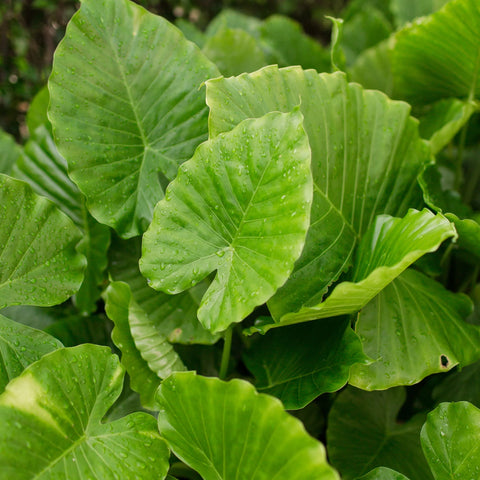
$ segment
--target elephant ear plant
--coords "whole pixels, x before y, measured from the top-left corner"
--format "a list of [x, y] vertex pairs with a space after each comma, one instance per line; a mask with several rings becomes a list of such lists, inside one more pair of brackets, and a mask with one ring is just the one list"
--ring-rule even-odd
[[0, 478], [10, 479], [373, 480], [463, 480], [480, 478], [480, 317], [479, 134], [480, 6], [476, 0], [378, 2], [353, 0], [335, 23], [331, 54], [291, 19], [276, 15], [263, 21], [226, 9], [203, 32], [182, 21], [176, 26], [127, 0], [83, 0], [56, 51], [49, 83], [32, 102], [27, 120], [30, 138], [22, 147], [1, 133], [0, 201]]

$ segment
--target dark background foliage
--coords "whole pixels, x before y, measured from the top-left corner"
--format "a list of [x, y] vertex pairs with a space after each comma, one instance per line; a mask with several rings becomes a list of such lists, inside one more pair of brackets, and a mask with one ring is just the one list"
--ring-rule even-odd
[[[50, 70], [53, 53], [64, 32], [67, 23], [79, 5], [79, 1], [71, 0], [1, 0], [0, 8], [0, 127], [13, 135], [20, 141], [25, 137], [24, 117], [33, 96], [46, 83]], [[348, 0], [160, 0], [135, 0], [149, 10], [163, 16], [172, 21], [178, 18], [186, 18], [203, 29], [213, 17], [224, 8], [233, 8], [263, 18], [275, 13], [287, 15], [299, 21], [307, 32], [324, 43], [328, 43], [331, 23], [325, 19], [325, 15], [338, 15]]]

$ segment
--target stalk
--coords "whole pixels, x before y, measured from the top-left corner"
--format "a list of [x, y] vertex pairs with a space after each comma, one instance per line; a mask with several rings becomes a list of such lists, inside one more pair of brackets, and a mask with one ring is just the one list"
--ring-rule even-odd
[[231, 325], [225, 333], [224, 340], [224, 345], [222, 355], [220, 370], [219, 374], [219, 378], [223, 380], [226, 378], [230, 356], [231, 350], [232, 336], [233, 329]]

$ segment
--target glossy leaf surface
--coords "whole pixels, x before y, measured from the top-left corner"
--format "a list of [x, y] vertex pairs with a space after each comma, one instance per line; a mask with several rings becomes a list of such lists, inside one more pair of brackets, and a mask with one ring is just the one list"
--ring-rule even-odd
[[0, 209], [2, 220], [0, 227], [0, 308], [10, 305], [22, 304], [44, 306], [59, 304], [67, 299], [78, 290], [82, 281], [86, 258], [76, 252], [75, 247], [80, 238], [80, 232], [69, 218], [55, 207], [53, 203], [45, 198], [37, 196], [27, 184], [0, 174]]
[[29, 479], [84, 479], [112, 480], [119, 477], [134, 478], [140, 469], [146, 477], [163, 479], [167, 474], [169, 453], [166, 443], [159, 437], [153, 416], [143, 413], [137, 413], [106, 424], [101, 423], [104, 416], [121, 392], [123, 381], [123, 369], [108, 348], [89, 345], [57, 350], [41, 358], [10, 383], [0, 398], [0, 473], [2, 477], [18, 480]]
[[423, 450], [436, 480], [462, 480], [478, 478], [480, 470], [480, 410], [466, 401], [456, 403], [442, 403], [432, 412], [428, 416], [421, 433], [421, 439]]
[[51, 99], [49, 115], [59, 150], [68, 161], [70, 174], [87, 198], [89, 209], [96, 219], [113, 227], [125, 238], [141, 234], [150, 223], [154, 206], [162, 198], [165, 185], [175, 177], [179, 165], [191, 156], [197, 145], [206, 138], [207, 128], [204, 95], [198, 88], [206, 79], [219, 75], [216, 67], [170, 23], [127, 0], [83, 0], [81, 8], [69, 23], [65, 37], [57, 49], [49, 85]]
[[289, 114], [271, 113], [259, 119], [246, 120], [230, 132], [210, 140], [199, 147], [191, 160], [182, 166], [176, 179], [168, 187], [165, 198], [156, 207], [153, 221], [143, 238], [143, 255], [140, 261], [140, 268], [152, 287], [174, 295], [195, 285], [216, 269], [217, 274], [202, 300], [197, 317], [207, 329], [214, 333], [224, 330], [232, 323], [241, 321], [257, 306], [267, 301], [286, 280], [302, 250], [309, 223], [312, 194], [312, 181], [310, 167], [310, 151], [301, 113], [296, 110]]
[[377, 361], [369, 365], [357, 365], [352, 368], [350, 383], [361, 388], [371, 390], [416, 383], [428, 375], [448, 370], [458, 364], [467, 365], [479, 359], [480, 328], [464, 322], [472, 310], [472, 303], [467, 296], [450, 292], [437, 282], [414, 270], [407, 270], [387, 287], [360, 312], [355, 330], [362, 340], [365, 353]]
[[327, 464], [323, 445], [307, 434], [299, 421], [286, 413], [280, 401], [270, 396], [257, 393], [251, 384], [243, 380], [221, 381], [216, 378], [199, 377], [191, 371], [172, 375], [162, 383], [157, 395], [159, 430], [177, 457], [199, 472], [204, 480], [232, 480], [236, 479], [263, 480], [271, 479], [282, 480], [338, 480], [338, 474]]
[[262, 115], [269, 111], [287, 111], [298, 104], [305, 118], [304, 124], [312, 150], [312, 168], [314, 188], [311, 223], [302, 255], [296, 263], [294, 271], [287, 282], [269, 302], [269, 308], [277, 322], [287, 313], [296, 312], [303, 306], [316, 305], [321, 301], [329, 286], [352, 262], [352, 253], [359, 239], [365, 232], [378, 214], [405, 215], [408, 206], [415, 206], [421, 202], [416, 178], [429, 156], [428, 147], [418, 136], [417, 122], [409, 116], [409, 106], [401, 102], [393, 102], [380, 92], [363, 90], [358, 84], [348, 84], [344, 74], [321, 74], [296, 67], [282, 69], [272, 66], [251, 74], [228, 79], [211, 80], [207, 82], [207, 102], [210, 107], [210, 132], [212, 136], [228, 131], [245, 118]]
[[278, 329], [260, 338], [246, 354], [244, 358], [247, 366], [257, 379], [256, 387], [259, 392], [274, 395], [282, 401], [286, 409], [295, 409], [302, 408], [323, 393], [336, 391], [343, 387], [348, 380], [351, 366], [358, 362], [364, 363], [367, 359], [363, 353], [361, 342], [350, 327], [348, 318], [341, 319], [335, 318]]
[[443, 98], [456, 97], [474, 99], [480, 92], [480, 46], [478, 40], [480, 33], [480, 6], [476, 0], [452, 0], [436, 13], [418, 20], [397, 33], [392, 62], [396, 89], [400, 94], [411, 102], [423, 104], [432, 103]]
[[9, 381], [16, 377], [30, 364], [38, 360], [44, 355], [63, 346], [61, 342], [44, 332], [26, 326], [0, 315], [0, 393], [2, 393]]
[[404, 423], [396, 422], [397, 415], [406, 398], [405, 390], [400, 388], [377, 392], [364, 392], [350, 387], [338, 395], [329, 415], [327, 434], [328, 453], [332, 463], [340, 472], [344, 480], [354, 479], [379, 466], [387, 467], [402, 473], [412, 480], [428, 480], [432, 478], [420, 445], [420, 430], [424, 420], [424, 416], [417, 416]]
[[123, 282], [111, 282], [104, 295], [106, 303], [106, 311], [110, 319], [116, 324], [112, 334], [113, 340], [122, 353], [122, 362], [130, 376], [132, 389], [140, 393], [143, 405], [149, 408], [153, 408], [153, 396], [162, 378], [166, 378], [171, 372], [185, 370], [183, 363], [167, 339], [157, 331], [147, 315], [133, 299], [128, 285]]

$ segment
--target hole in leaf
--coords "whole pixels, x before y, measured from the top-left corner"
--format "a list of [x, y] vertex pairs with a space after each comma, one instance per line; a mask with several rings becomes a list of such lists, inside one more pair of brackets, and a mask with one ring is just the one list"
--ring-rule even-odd
[[443, 368], [447, 368], [448, 367], [450, 362], [448, 357], [444, 355], [441, 355], [440, 357], [440, 361], [441, 365]]

